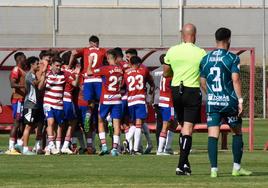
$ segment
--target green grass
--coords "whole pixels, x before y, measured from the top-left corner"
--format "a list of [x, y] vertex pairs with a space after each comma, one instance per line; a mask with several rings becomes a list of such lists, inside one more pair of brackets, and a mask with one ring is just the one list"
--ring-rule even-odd
[[[178, 155], [170, 156], [157, 156], [153, 155], [135, 156], [121, 156], [117, 157], [105, 156], [104, 157], [83, 155], [77, 156], [68, 156], [64, 155], [58, 156], [14, 156], [0, 155], [0, 187], [73, 187], [71, 188], [82, 187], [190, 187], [188, 186], [202, 187], [268, 187], [268, 152], [262, 151], [264, 143], [268, 138], [268, 126], [267, 121], [256, 121], [255, 132], [255, 143], [257, 150], [251, 153], [246, 150], [243, 157], [243, 167], [254, 172], [253, 176], [247, 177], [231, 177], [232, 163], [232, 155], [231, 151], [219, 151], [219, 178], [213, 180], [209, 176], [209, 165], [206, 148], [207, 134], [194, 134], [193, 152], [190, 156], [193, 174], [189, 177], [181, 177], [175, 176], [175, 170], [178, 159]], [[6, 148], [8, 139], [7, 135], [0, 135], [0, 148]], [[176, 149], [177, 137], [173, 144], [173, 148]], [[245, 136], [245, 143], [248, 137]], [[229, 144], [231, 142], [229, 137]]]

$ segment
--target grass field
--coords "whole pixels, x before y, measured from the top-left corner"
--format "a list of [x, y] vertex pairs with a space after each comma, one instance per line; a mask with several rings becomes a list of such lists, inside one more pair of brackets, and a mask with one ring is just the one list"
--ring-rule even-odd
[[[175, 170], [178, 159], [178, 155], [168, 156], [142, 155], [144, 156], [121, 156], [117, 157], [105, 156], [104, 157], [83, 155], [75, 156], [68, 156], [64, 155], [56, 156], [14, 156], [0, 155], [0, 187], [190, 187], [237, 187], [268, 187], [268, 152], [262, 151], [263, 146], [268, 137], [268, 125], [267, 121], [256, 121], [255, 126], [255, 144], [257, 150], [251, 153], [247, 151], [247, 136], [245, 136], [245, 152], [243, 158], [243, 167], [254, 172], [253, 176], [247, 177], [231, 177], [232, 163], [232, 155], [231, 151], [219, 151], [219, 178], [213, 180], [209, 176], [209, 165], [206, 148], [207, 134], [194, 134], [193, 152], [190, 157], [193, 172], [191, 177], [181, 177], [175, 176]], [[0, 135], [0, 149], [6, 148], [8, 138], [7, 135]], [[177, 137], [173, 143], [174, 151], [177, 147]], [[229, 144], [232, 142], [229, 137]]]

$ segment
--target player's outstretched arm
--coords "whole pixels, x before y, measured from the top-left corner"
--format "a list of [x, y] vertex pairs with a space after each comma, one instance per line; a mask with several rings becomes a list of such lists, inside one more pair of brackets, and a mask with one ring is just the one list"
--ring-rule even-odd
[[46, 72], [42, 72], [38, 85], [38, 89], [40, 90], [44, 88], [45, 86], [45, 80]]
[[75, 59], [82, 56], [82, 50], [72, 50], [71, 55], [69, 61], [68, 67], [71, 68]]
[[74, 71], [74, 77], [75, 77], [73, 81], [72, 80], [72, 85], [75, 87], [77, 87], [79, 82], [79, 75], [81, 70], [81, 66], [77, 66]]

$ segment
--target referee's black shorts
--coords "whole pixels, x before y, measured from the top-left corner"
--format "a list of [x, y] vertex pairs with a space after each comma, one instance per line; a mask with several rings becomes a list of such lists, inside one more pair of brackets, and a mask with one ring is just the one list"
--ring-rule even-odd
[[183, 92], [181, 95], [179, 92], [179, 86], [173, 86], [171, 87], [172, 91], [173, 101], [174, 105], [174, 109], [176, 113], [177, 119], [179, 123], [188, 122], [195, 124], [201, 122], [201, 110], [202, 100], [202, 96], [201, 92], [199, 88], [194, 88], [186, 87], [184, 86]]

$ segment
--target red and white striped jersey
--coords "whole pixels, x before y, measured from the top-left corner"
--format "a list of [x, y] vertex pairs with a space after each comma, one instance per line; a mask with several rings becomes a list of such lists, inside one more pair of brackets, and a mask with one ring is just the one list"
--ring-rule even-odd
[[171, 83], [172, 77], [165, 77], [161, 76], [160, 83], [160, 88], [159, 86], [160, 91], [159, 98], [159, 106], [162, 107], [173, 107], [172, 95], [171, 88]]
[[145, 87], [148, 80], [149, 73], [148, 69], [147, 69], [143, 67], [140, 67], [136, 68], [131, 68], [127, 70], [126, 71], [124, 75], [124, 81], [127, 86], [128, 98], [128, 106], [132, 106], [138, 104], [145, 104], [146, 102], [146, 89]]
[[121, 67], [117, 65], [107, 65], [109, 66], [104, 66], [98, 69], [95, 69], [94, 71], [94, 75], [103, 77], [102, 88], [100, 102], [102, 104], [112, 105], [113, 104], [122, 104], [120, 91], [121, 87], [123, 78], [123, 71]]
[[62, 110], [63, 108], [63, 99], [64, 87], [66, 82], [66, 78], [63, 71], [62, 73], [62, 71], [57, 74], [53, 74], [53, 72], [51, 71], [47, 73], [46, 78], [45, 89], [44, 102], [44, 106], [47, 106], [55, 109]]
[[[107, 51], [103, 48], [90, 47], [88, 48], [84, 48], [81, 50], [77, 52], [82, 55], [83, 55], [84, 67], [82, 73], [86, 73], [89, 65], [89, 58], [93, 57], [92, 68], [92, 72], [94, 72], [94, 70], [99, 68], [103, 66], [103, 60], [105, 56], [106, 52]], [[94, 76], [89, 76], [84, 79], [85, 84], [86, 83], [93, 82], [100, 82], [103, 80], [98, 76], [96, 76], [92, 75]]]

